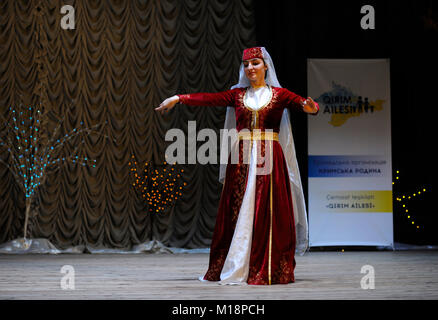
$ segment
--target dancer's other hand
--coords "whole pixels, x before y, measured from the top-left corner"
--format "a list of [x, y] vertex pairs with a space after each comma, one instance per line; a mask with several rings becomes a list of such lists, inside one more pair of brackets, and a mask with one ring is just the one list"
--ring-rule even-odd
[[179, 101], [179, 97], [176, 95], [173, 96], [168, 98], [163, 101], [159, 106], [160, 107], [155, 108], [155, 111], [157, 111], [161, 113], [163, 116], [163, 114], [167, 114]]
[[318, 106], [311, 97], [308, 97], [303, 103], [303, 108], [306, 113], [309, 113], [314, 114], [318, 112], [319, 108]]

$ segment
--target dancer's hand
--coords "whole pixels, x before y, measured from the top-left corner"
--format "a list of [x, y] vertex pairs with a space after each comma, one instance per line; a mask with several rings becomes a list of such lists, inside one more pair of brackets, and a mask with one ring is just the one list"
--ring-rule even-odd
[[317, 105], [311, 97], [309, 97], [304, 101], [303, 106], [303, 108], [306, 113], [313, 113], [311, 114], [317, 113], [317, 112], [319, 109]]
[[179, 101], [179, 97], [176, 95], [166, 99], [161, 103], [159, 107], [155, 108], [155, 110], [160, 112], [162, 114], [167, 114]]

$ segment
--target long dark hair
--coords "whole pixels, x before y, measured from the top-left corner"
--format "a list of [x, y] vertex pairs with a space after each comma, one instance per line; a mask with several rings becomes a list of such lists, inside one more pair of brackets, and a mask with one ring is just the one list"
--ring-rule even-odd
[[[264, 78], [266, 79], [269, 67], [268, 69], [267, 67], [267, 70], [265, 72], [265, 77]], [[265, 66], [266, 66], [266, 63], [263, 57], [262, 60]]]

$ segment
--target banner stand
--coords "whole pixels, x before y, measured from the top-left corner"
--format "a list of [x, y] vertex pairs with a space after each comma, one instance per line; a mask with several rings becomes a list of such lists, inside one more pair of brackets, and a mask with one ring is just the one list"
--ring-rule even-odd
[[309, 155], [308, 159], [309, 229], [309, 247], [330, 246], [370, 246], [394, 248], [393, 229], [392, 176], [391, 140], [390, 63], [388, 59], [356, 60], [308, 59], [308, 93], [320, 106], [320, 114], [315, 117], [308, 117], [308, 145]]

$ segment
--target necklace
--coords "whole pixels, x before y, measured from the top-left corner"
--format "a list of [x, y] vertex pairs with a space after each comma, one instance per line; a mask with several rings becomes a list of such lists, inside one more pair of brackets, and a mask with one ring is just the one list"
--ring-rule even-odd
[[267, 87], [267, 85], [263, 85], [261, 86], [252, 86], [253, 89], [264, 88], [262, 87]]

